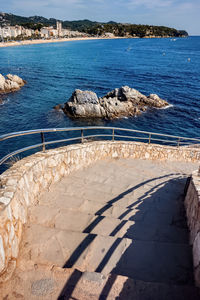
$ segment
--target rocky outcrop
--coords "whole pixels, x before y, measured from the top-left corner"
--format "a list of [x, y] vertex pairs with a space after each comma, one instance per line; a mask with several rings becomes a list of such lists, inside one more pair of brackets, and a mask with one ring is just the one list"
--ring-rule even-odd
[[26, 82], [26, 81], [22, 79], [18, 76], [17, 75], [13, 75], [9, 74], [5, 77], [4, 76], [0, 74], [0, 94], [3, 94], [13, 92], [19, 90]]
[[144, 111], [146, 111], [148, 107], [162, 108], [168, 105], [168, 103], [157, 95], [156, 94], [152, 94], [147, 97], [135, 89], [131, 88], [127, 86], [123, 86], [122, 88], [117, 88], [110, 92], [102, 98], [98, 98], [94, 92], [88, 91], [75, 90], [69, 100], [69, 101], [64, 104], [63, 111], [68, 115], [72, 117], [79, 118], [104, 118], [111, 119], [119, 117], [128, 116], [134, 116], [139, 114]]

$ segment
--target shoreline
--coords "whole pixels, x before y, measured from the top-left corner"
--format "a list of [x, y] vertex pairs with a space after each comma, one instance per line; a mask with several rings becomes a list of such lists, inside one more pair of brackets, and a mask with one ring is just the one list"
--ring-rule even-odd
[[35, 40], [15, 41], [9, 42], [1, 42], [0, 44], [0, 48], [16, 46], [27, 45], [43, 44], [52, 43], [65, 42], [70, 41], [74, 41], [91, 40], [102, 40], [107, 39], [105, 40], [116, 39], [123, 39], [126, 37], [110, 37], [112, 38], [106, 37], [85, 37], [87, 38], [81, 37], [77, 37], [79, 38], [65, 38], [46, 40], [41, 39]]
[[[32, 40], [18, 41], [4, 42], [0, 42], [0, 48], [11, 47], [16, 46], [29, 45], [42, 44], [55, 43], [71, 41], [75, 41], [92, 40], [104, 40], [123, 39], [137, 39], [140, 37], [125, 37], [114, 36], [110, 37], [86, 37], [68, 38], [61, 38], [45, 40], [41, 39]], [[149, 39], [156, 38], [172, 38], [174, 37], [166, 36], [162, 36], [164, 37], [158, 36], [151, 36], [147, 37], [147, 36], [143, 38], [147, 38]]]

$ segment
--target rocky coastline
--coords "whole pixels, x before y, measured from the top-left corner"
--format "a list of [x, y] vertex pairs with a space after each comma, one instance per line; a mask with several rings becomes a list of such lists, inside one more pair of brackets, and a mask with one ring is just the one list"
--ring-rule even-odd
[[[75, 90], [69, 100], [66, 102], [62, 108], [65, 114], [70, 117], [77, 118], [97, 118], [112, 119], [122, 117], [136, 116], [144, 112], [149, 108], [162, 108], [168, 106], [168, 102], [162, 99], [156, 94], [151, 94], [147, 97], [135, 89], [127, 86], [123, 86], [113, 90], [102, 97], [98, 97], [95, 92], [89, 91], [84, 91], [77, 89]], [[58, 104], [54, 109], [59, 109], [62, 107]]]
[[[9, 74], [4, 77], [1, 73], [0, 75], [0, 95], [9, 93], [20, 90], [22, 86], [24, 86], [26, 83], [26, 81], [19, 77], [20, 76], [14, 75]], [[1, 104], [1, 99], [0, 102]]]

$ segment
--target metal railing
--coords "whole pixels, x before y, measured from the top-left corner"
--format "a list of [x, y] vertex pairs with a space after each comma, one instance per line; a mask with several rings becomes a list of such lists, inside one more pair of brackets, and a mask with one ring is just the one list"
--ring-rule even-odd
[[[82, 143], [89, 139], [96, 138], [94, 139], [105, 138], [111, 138], [112, 141], [119, 140], [125, 140], [130, 139], [136, 141], [141, 141], [146, 142], [149, 144], [154, 143], [158, 144], [162, 144], [178, 147], [186, 145], [198, 144], [200, 147], [200, 138], [191, 138], [176, 136], [138, 130], [122, 128], [113, 127], [93, 126], [88, 127], [82, 127], [62, 128], [58, 128], [40, 129], [9, 133], [0, 136], [0, 142], [8, 139], [12, 139], [16, 137], [23, 136], [27, 135], [40, 134], [41, 138], [41, 143], [25, 147], [10, 153], [6, 155], [0, 159], [0, 166], [10, 158], [20, 153], [37, 148], [42, 147], [42, 151], [45, 152], [47, 144], [48, 145], [77, 141], [78, 139]], [[48, 133], [52, 133], [54, 132], [80, 132], [80, 136], [73, 137], [62, 139], [50, 141], [45, 141], [45, 138]], [[103, 130], [109, 133], [99, 133], [87, 135], [83, 133], [90, 130], [94, 130], [96, 131]], [[118, 132], [126, 132], [126, 135], [121, 134]]]

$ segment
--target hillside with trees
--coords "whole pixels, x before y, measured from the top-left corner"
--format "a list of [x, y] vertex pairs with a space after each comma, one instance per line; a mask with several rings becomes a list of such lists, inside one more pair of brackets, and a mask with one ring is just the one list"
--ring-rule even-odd
[[[174, 37], [179, 37], [188, 36], [188, 33], [184, 30], [179, 30], [163, 26], [144, 25], [130, 24], [126, 24], [118, 23], [111, 21], [106, 23], [100, 22], [96, 22], [88, 20], [69, 21], [65, 21], [57, 20], [62, 22], [63, 28], [74, 30], [92, 35], [93, 36], [99, 36], [104, 35], [107, 33], [111, 33], [116, 36], [125, 37], [161, 37], [167, 37], [165, 36]], [[11, 14], [4, 13], [0, 13], [0, 28], [8, 25], [12, 26], [17, 25], [21, 25], [26, 28], [33, 29], [39, 29], [44, 26], [56, 26], [56, 19], [52, 18], [48, 19], [41, 16], [24, 17]]]

